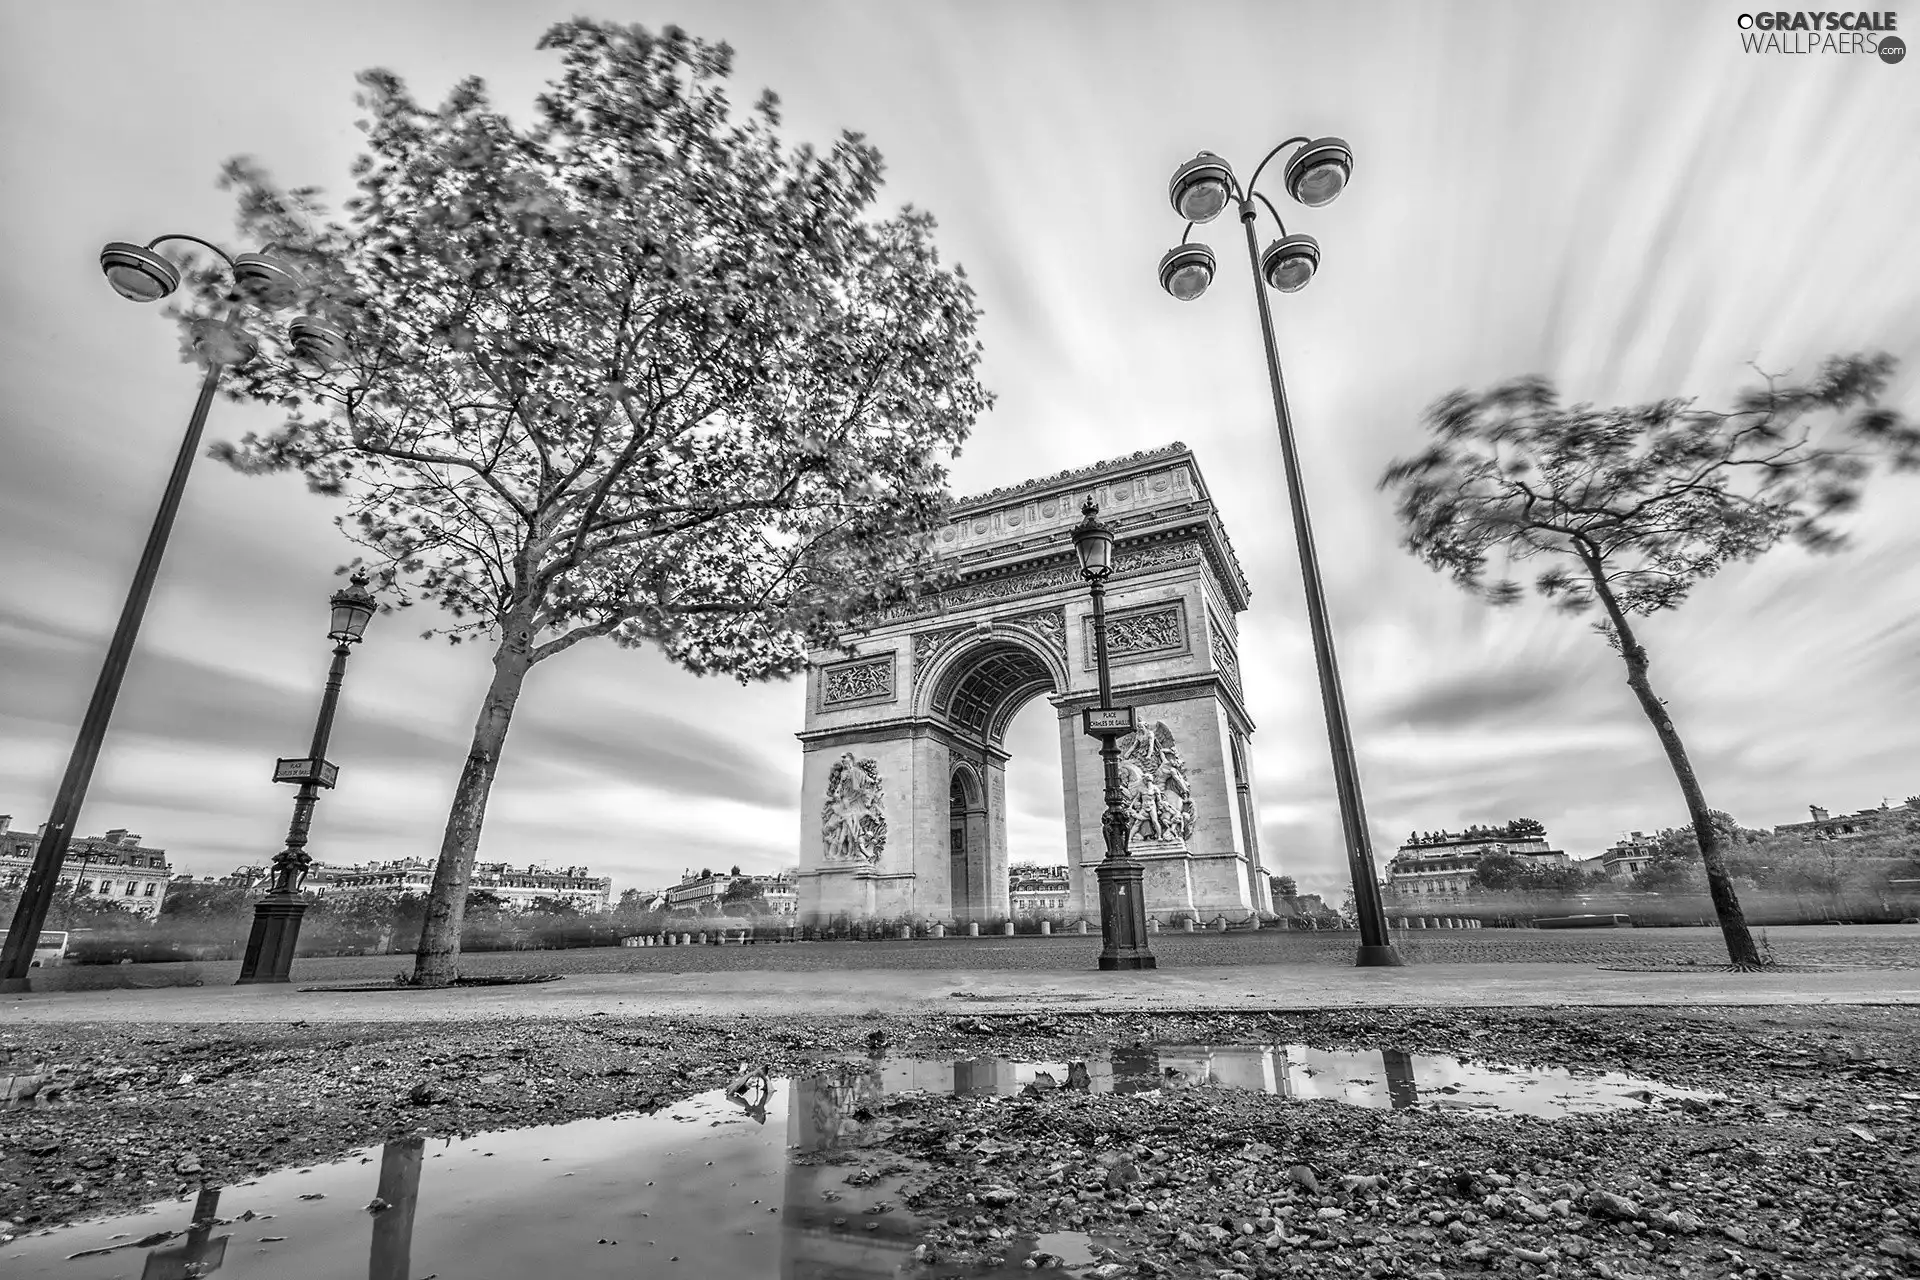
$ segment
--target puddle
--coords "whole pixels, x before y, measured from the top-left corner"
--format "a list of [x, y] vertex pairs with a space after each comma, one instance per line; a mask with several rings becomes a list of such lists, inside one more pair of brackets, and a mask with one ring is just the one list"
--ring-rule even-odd
[[[1554, 1068], [1509, 1068], [1393, 1051], [1339, 1052], [1285, 1045], [1127, 1049], [1077, 1063], [887, 1059], [849, 1063], [732, 1098], [715, 1091], [652, 1113], [449, 1139], [404, 1138], [327, 1165], [283, 1172], [0, 1245], [0, 1271], [13, 1280], [160, 1280], [217, 1273], [230, 1280], [328, 1280], [365, 1273], [372, 1280], [563, 1274], [570, 1277], [778, 1277], [785, 1280], [978, 1274], [919, 1265], [912, 1256], [925, 1224], [902, 1206], [898, 1178], [871, 1178], [872, 1165], [816, 1163], [813, 1158], [861, 1145], [884, 1097], [917, 1092], [1006, 1095], [1054, 1086], [1125, 1095], [1197, 1087], [1231, 1087], [1373, 1107], [1466, 1108], [1547, 1116], [1709, 1097], [1618, 1074], [1582, 1078]], [[1064, 1232], [1008, 1246], [1008, 1267], [1042, 1252], [1070, 1272], [1090, 1261], [1097, 1238]]]

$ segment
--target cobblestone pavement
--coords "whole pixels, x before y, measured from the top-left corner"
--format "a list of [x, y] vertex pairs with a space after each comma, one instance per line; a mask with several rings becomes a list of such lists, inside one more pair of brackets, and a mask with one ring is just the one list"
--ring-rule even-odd
[[[1097, 936], [1024, 936], [998, 937], [525, 951], [466, 953], [459, 967], [469, 977], [543, 973], [590, 974], [856, 970], [1071, 971], [1091, 968], [1101, 942]], [[1566, 964], [1594, 966], [1720, 965], [1728, 958], [1717, 927], [1613, 930], [1427, 930], [1396, 933], [1395, 941], [1410, 964]], [[1351, 967], [1358, 934], [1350, 932], [1303, 933], [1269, 930], [1245, 933], [1161, 933], [1152, 944], [1164, 970], [1275, 964]], [[1864, 966], [1879, 969], [1920, 969], [1920, 925], [1788, 926], [1756, 933], [1782, 964]], [[36, 987], [50, 991], [62, 987], [171, 985], [189, 970], [209, 985], [229, 984], [238, 973], [238, 961], [180, 965], [78, 967]], [[410, 955], [302, 958], [294, 968], [297, 985], [377, 981], [411, 968]]]

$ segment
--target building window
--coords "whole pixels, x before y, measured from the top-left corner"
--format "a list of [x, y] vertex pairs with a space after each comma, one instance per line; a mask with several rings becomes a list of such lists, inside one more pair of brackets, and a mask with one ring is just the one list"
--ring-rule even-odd
[[129, 880], [125, 887], [125, 896], [132, 897], [137, 895], [137, 885], [135, 881]]

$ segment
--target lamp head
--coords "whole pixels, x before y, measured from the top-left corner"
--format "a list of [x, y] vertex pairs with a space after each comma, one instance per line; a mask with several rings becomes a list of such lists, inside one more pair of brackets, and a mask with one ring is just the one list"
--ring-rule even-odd
[[1354, 155], [1345, 140], [1335, 137], [1325, 137], [1311, 141], [1297, 150], [1287, 163], [1284, 178], [1285, 188], [1295, 200], [1311, 207], [1325, 205], [1337, 197], [1350, 179]]
[[1231, 199], [1232, 173], [1228, 164], [1214, 153], [1202, 151], [1195, 158], [1180, 165], [1170, 180], [1169, 189], [1170, 204], [1178, 215], [1192, 222], [1201, 223], [1208, 222], [1222, 212]]
[[1082, 576], [1090, 580], [1104, 579], [1110, 573], [1114, 537], [1111, 527], [1098, 519], [1098, 506], [1090, 496], [1082, 507], [1084, 519], [1072, 531], [1075, 550], [1080, 561]]
[[360, 640], [367, 624], [377, 607], [375, 599], [367, 589], [369, 578], [364, 570], [357, 570], [352, 577], [349, 586], [334, 593], [331, 598], [331, 627], [328, 638], [341, 643], [352, 643]]
[[302, 284], [299, 275], [278, 260], [263, 253], [244, 253], [233, 259], [233, 273], [240, 290], [258, 304], [270, 308], [284, 306], [296, 297]]
[[180, 272], [169, 260], [148, 248], [127, 242], [109, 242], [101, 251], [101, 267], [111, 286], [123, 297], [136, 302], [154, 302], [172, 293], [180, 284]]
[[345, 333], [338, 326], [318, 317], [309, 315], [297, 318], [289, 325], [289, 341], [295, 358], [317, 366], [323, 372], [329, 370], [346, 358], [349, 348]]
[[1311, 280], [1319, 264], [1321, 253], [1317, 242], [1312, 236], [1295, 233], [1287, 236], [1269, 245], [1260, 257], [1260, 270], [1262, 277], [1270, 286], [1283, 293], [1297, 292]]
[[1161, 287], [1175, 299], [1185, 301], [1197, 299], [1208, 288], [1215, 273], [1216, 259], [1210, 248], [1204, 244], [1191, 243], [1178, 246], [1162, 256], [1158, 271]]

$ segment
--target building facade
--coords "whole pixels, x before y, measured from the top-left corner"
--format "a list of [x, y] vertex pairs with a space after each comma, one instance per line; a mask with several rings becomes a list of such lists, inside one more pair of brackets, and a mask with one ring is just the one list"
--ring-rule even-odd
[[1657, 855], [1660, 847], [1656, 838], [1634, 830], [1600, 856], [1600, 870], [1616, 883], [1625, 883], [1651, 863]]
[[[476, 864], [469, 879], [468, 892], [485, 891], [502, 899], [511, 910], [527, 910], [542, 898], [566, 901], [583, 913], [599, 913], [611, 909], [611, 878], [592, 876], [585, 866], [555, 870], [535, 864], [520, 868], [504, 863]], [[431, 892], [438, 859], [413, 857], [361, 865], [313, 864], [304, 888], [319, 896], [376, 890], [425, 894]]]
[[1070, 868], [1066, 865], [1042, 866], [1028, 864], [1009, 866], [1009, 894], [1011, 913], [1015, 918], [1033, 918], [1063, 915], [1076, 910], [1079, 898], [1071, 892]]
[[1775, 826], [1775, 835], [1791, 835], [1824, 840], [1843, 840], [1856, 839], [1894, 829], [1897, 821], [1920, 818], [1920, 796], [1908, 798], [1902, 806], [1891, 806], [1885, 798], [1878, 808], [1861, 810], [1857, 813], [1834, 816], [1824, 807], [1808, 805], [1811, 817], [1809, 821]]
[[1440, 832], [1415, 833], [1399, 848], [1389, 866], [1386, 894], [1402, 906], [1461, 900], [1476, 893], [1476, 874], [1482, 860], [1493, 853], [1512, 855], [1531, 869], [1566, 868], [1571, 864], [1566, 852], [1550, 848], [1543, 826], [1529, 819], [1517, 819], [1500, 828], [1473, 826], [1460, 833]]
[[[102, 836], [74, 838], [70, 840], [59, 883], [60, 890], [112, 899], [122, 907], [150, 918], [158, 915], [172, 875], [165, 850], [143, 846], [141, 835], [115, 828]], [[0, 884], [23, 885], [28, 876], [41, 834], [11, 830], [11, 816], [0, 815]]]

